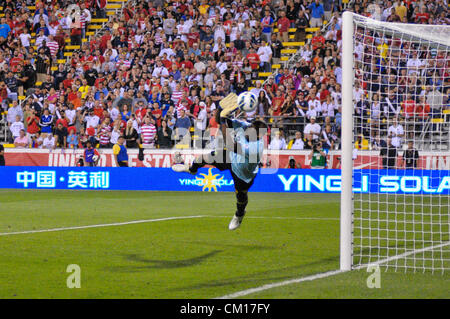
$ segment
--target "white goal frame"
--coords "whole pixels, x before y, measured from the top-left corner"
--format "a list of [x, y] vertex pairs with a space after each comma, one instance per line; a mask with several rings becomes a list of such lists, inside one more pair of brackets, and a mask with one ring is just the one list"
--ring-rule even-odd
[[[438, 32], [449, 26], [423, 26], [437, 31], [425, 32], [419, 32], [418, 26], [409, 30], [407, 24], [381, 22], [357, 15], [351, 12], [347, 11], [343, 13], [342, 24], [342, 105], [342, 120], [341, 143], [342, 147], [341, 158], [341, 172], [342, 176], [341, 183], [340, 224], [340, 271], [346, 271], [363, 268], [360, 264], [357, 268], [353, 263], [353, 172], [353, 146], [354, 148], [353, 115], [354, 110], [353, 99], [354, 67], [354, 43], [355, 19], [361, 19], [365, 21], [375, 30], [382, 27], [387, 27], [392, 34], [403, 34], [406, 38], [417, 39], [421, 39], [438, 47], [443, 46], [450, 47], [450, 38], [440, 37]], [[398, 256], [392, 256], [392, 259], [402, 258], [402, 254]], [[447, 246], [448, 242], [443, 245]]]

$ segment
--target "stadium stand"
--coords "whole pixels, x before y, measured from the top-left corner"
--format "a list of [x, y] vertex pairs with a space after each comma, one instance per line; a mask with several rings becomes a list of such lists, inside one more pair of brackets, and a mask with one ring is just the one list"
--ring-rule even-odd
[[[227, 1], [189, 0], [167, 1], [100, 0], [83, 2], [67, 1], [32, 2], [7, 0], [0, 3], [0, 96], [2, 104], [0, 124], [0, 140], [11, 148], [22, 127], [27, 132], [29, 147], [83, 147], [89, 139], [102, 148], [111, 148], [119, 135], [126, 135], [129, 147], [137, 147], [136, 139], [149, 148], [187, 148], [192, 142], [178, 142], [175, 146], [168, 136], [176, 135], [180, 128], [187, 128], [191, 140], [199, 139], [193, 129], [209, 132], [217, 128], [213, 115], [220, 99], [230, 92], [240, 93], [248, 90], [258, 95], [258, 108], [254, 113], [245, 115], [248, 119], [262, 118], [269, 123], [271, 129], [278, 128], [286, 142], [282, 147], [290, 148], [300, 130], [305, 148], [311, 148], [313, 135], [309, 134], [312, 122], [319, 127], [319, 137], [334, 149], [340, 149], [340, 85], [341, 13], [346, 9], [380, 20], [416, 23], [446, 24], [450, 23], [448, 7], [445, 1], [289, 0], [249, 0]], [[445, 55], [446, 68], [438, 85], [427, 94], [426, 103], [433, 103], [433, 111], [425, 114], [425, 124], [421, 133], [422, 149], [431, 148], [436, 138], [448, 140], [436, 144], [449, 146], [448, 135], [450, 121], [448, 59]], [[388, 115], [380, 128], [381, 139], [385, 137], [392, 119]], [[54, 143], [43, 142], [48, 134], [55, 135]], [[397, 97], [400, 104], [409, 98], [405, 94]], [[366, 88], [355, 88], [357, 94], [365, 94]], [[435, 137], [434, 132], [443, 130], [448, 134]], [[429, 80], [425, 71], [421, 76], [424, 84]], [[377, 147], [371, 140], [367, 148]], [[387, 74], [381, 81], [390, 81]]]

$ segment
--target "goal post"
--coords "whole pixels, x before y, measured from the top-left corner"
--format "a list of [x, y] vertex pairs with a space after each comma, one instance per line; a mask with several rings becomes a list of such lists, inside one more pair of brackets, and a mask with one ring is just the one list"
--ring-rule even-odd
[[341, 161], [341, 205], [340, 228], [340, 266], [341, 270], [351, 270], [352, 260], [352, 216], [353, 212], [352, 197], [352, 174], [353, 128], [353, 108], [352, 95], [353, 85], [347, 85], [353, 83], [353, 14], [348, 11], [344, 11], [342, 21], [342, 84], [342, 117], [341, 146], [342, 150]]
[[340, 230], [340, 269], [344, 271], [361, 268], [373, 264], [394, 270], [444, 272], [450, 270], [450, 107], [447, 100], [450, 89], [450, 26], [394, 23], [378, 21], [345, 11], [342, 17], [342, 126]]

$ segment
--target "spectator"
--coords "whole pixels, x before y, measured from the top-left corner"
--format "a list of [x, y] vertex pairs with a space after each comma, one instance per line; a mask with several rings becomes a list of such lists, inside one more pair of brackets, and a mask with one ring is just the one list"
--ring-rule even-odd
[[129, 148], [137, 148], [138, 144], [137, 142], [139, 137], [138, 134], [137, 130], [133, 127], [133, 121], [128, 119], [126, 128], [124, 132], [124, 137], [126, 141], [126, 146]]
[[41, 128], [41, 132], [44, 133], [52, 133], [53, 131], [52, 125], [53, 123], [54, 118], [52, 114], [51, 116], [49, 109], [46, 108], [41, 116], [39, 124]]
[[302, 136], [300, 131], [296, 131], [295, 133], [295, 137], [290, 141], [287, 147], [287, 149], [296, 150], [303, 150], [305, 145], [304, 140], [303, 142]]
[[29, 141], [29, 137], [25, 134], [25, 130], [21, 129], [19, 133], [19, 136], [14, 139], [14, 146], [17, 148], [24, 148], [28, 147], [30, 143]]
[[79, 144], [78, 139], [78, 137], [75, 131], [75, 129], [71, 128], [68, 133], [67, 140], [68, 147], [73, 149], [77, 148], [78, 144]]
[[21, 120], [20, 115], [16, 115], [16, 118], [14, 122], [10, 124], [10, 127], [9, 127], [12, 137], [12, 141], [13, 141], [18, 137], [20, 136], [20, 131], [25, 130], [25, 128], [23, 123]]
[[278, 39], [283, 42], [288, 42], [289, 40], [289, 33], [290, 21], [288, 17], [286, 17], [286, 13], [284, 11], [280, 11], [280, 16], [278, 19], [277, 23], [278, 31], [278, 35], [279, 35]]
[[[195, 130], [199, 133], [195, 133], [200, 135], [201, 138], [203, 136], [207, 126], [207, 116], [206, 105], [204, 102], [200, 102], [198, 106], [199, 110], [194, 113], [198, 114], [194, 117]], [[202, 139], [202, 147], [204, 147], [204, 142]]]
[[384, 169], [392, 169], [396, 168], [397, 163], [397, 149], [392, 143], [392, 139], [388, 136], [387, 142], [385, 146], [381, 148], [380, 152], [380, 156], [382, 159], [382, 164]]
[[331, 19], [334, 3], [336, 1], [332, 0], [323, 0], [324, 16], [323, 16], [325, 20], [330, 21]]
[[266, 9], [264, 13], [264, 17], [261, 19], [262, 35], [263, 39], [267, 42], [270, 42], [272, 30], [274, 22], [274, 21], [270, 14], [270, 11]]
[[408, 148], [403, 153], [402, 159], [405, 169], [413, 169], [417, 168], [417, 163], [419, 159], [419, 154], [418, 150], [414, 148], [414, 144], [413, 141], [408, 141]]
[[68, 132], [66, 127], [60, 122], [59, 124], [58, 122], [56, 129], [55, 129], [56, 143], [57, 147], [63, 148], [67, 148], [67, 140]]
[[147, 148], [154, 148], [157, 137], [156, 132], [157, 134], [157, 130], [155, 124], [154, 126], [154, 121], [150, 116], [146, 116], [144, 120], [144, 123], [141, 128], [141, 141], [144, 147]]
[[33, 110], [32, 109], [31, 115], [26, 118], [27, 128], [27, 133], [28, 137], [33, 136], [38, 132], [39, 132], [39, 118], [37, 115], [37, 111]]
[[337, 144], [338, 138], [336, 134], [332, 130], [331, 125], [327, 124], [329, 125], [326, 125], [324, 130], [322, 130], [321, 142], [324, 149], [329, 150], [333, 150]]
[[102, 148], [110, 148], [110, 140], [111, 136], [112, 128], [110, 124], [110, 120], [109, 117], [106, 117], [100, 126], [98, 132], [99, 147]]
[[430, 105], [432, 117], [435, 118], [440, 116], [442, 111], [442, 107], [444, 100], [444, 96], [436, 86], [433, 86], [433, 90], [430, 90], [426, 96], [426, 102]]
[[285, 141], [284, 137], [281, 136], [281, 133], [278, 129], [270, 143], [269, 148], [271, 150], [283, 150], [287, 149], [286, 141]]
[[296, 32], [295, 36], [295, 40], [298, 42], [304, 42], [306, 37], [306, 29], [309, 25], [309, 22], [303, 10], [299, 10], [298, 15], [298, 16], [295, 21]]
[[0, 37], [7, 39], [9, 34], [11, 31], [11, 29], [5, 18], [1, 18], [0, 23]]
[[369, 141], [366, 139], [365, 139], [363, 134], [361, 134], [357, 136], [357, 139], [355, 143], [355, 149], [360, 150], [369, 150]]
[[322, 25], [322, 21], [324, 14], [324, 8], [322, 4], [321, 4], [319, 0], [314, 0], [314, 2], [309, 5], [308, 8], [311, 12], [310, 25], [311, 28], [321, 27]]
[[168, 126], [166, 120], [161, 120], [161, 125], [158, 129], [157, 136], [159, 147], [162, 149], [170, 149], [172, 146], [172, 130]]
[[52, 150], [56, 148], [56, 140], [52, 133], [44, 133], [45, 136], [42, 143], [42, 148]]
[[402, 139], [404, 136], [404, 130], [402, 125], [398, 123], [398, 119], [394, 117], [393, 122], [393, 124], [389, 127], [388, 132], [388, 137], [390, 138], [392, 145], [393, 146], [398, 148], [401, 147], [402, 143]]
[[264, 41], [263, 40], [261, 45], [258, 49], [257, 54], [259, 57], [261, 65], [261, 69], [265, 72], [270, 72], [271, 70], [271, 66], [270, 62], [272, 59], [272, 50], [269, 44]]
[[176, 128], [176, 135], [180, 140], [185, 136], [190, 136], [189, 131], [189, 130], [191, 126], [191, 122], [184, 109], [180, 109], [180, 116], [177, 118], [175, 126]]
[[320, 131], [321, 133], [321, 128], [319, 124], [317, 122], [316, 124], [316, 119], [314, 116], [310, 118], [310, 123], [307, 124], [304, 129], [304, 135], [307, 139], [309, 135], [312, 139], [315, 140], [319, 139]]

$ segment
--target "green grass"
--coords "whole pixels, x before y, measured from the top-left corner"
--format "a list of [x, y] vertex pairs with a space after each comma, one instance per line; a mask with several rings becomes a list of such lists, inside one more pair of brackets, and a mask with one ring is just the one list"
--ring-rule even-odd
[[[115, 226], [0, 236], [0, 298], [212, 298], [263, 285], [339, 269], [339, 195], [251, 193], [247, 216], [241, 228], [231, 233], [226, 227], [235, 209], [235, 195], [231, 193], [72, 191], [25, 191], [1, 190], [0, 195], [0, 233], [113, 223], [171, 217], [204, 216], [200, 218], [179, 219]], [[369, 289], [366, 285], [367, 272], [363, 270], [267, 290], [247, 297], [286, 298], [449, 298], [449, 274], [385, 272], [381, 273], [381, 289]], [[81, 289], [69, 289], [66, 285], [67, 274], [66, 269], [70, 263], [81, 266]]]

